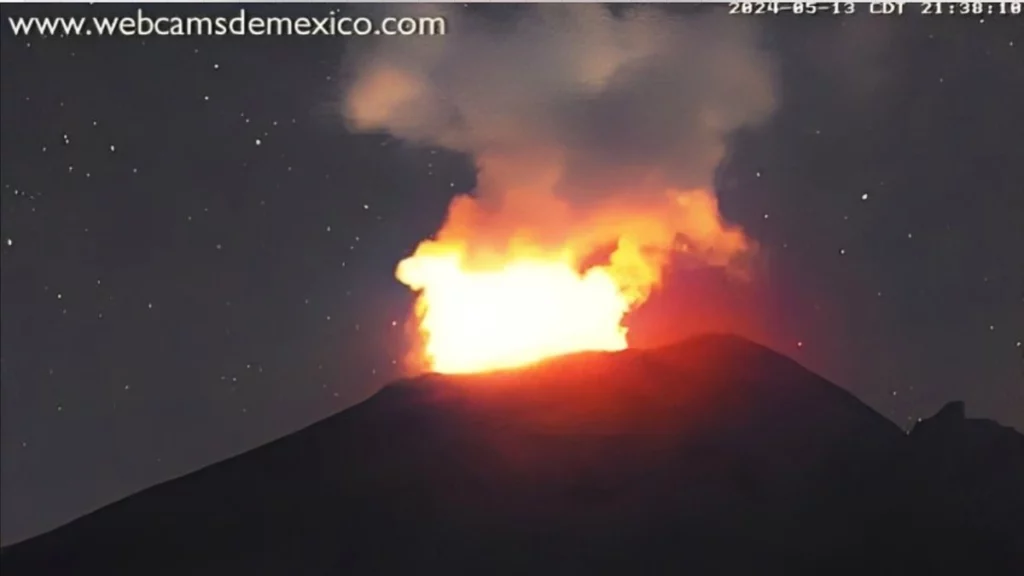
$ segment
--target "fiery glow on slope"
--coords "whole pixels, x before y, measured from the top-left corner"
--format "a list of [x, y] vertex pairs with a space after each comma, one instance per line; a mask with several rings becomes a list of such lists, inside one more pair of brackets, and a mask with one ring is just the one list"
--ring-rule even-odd
[[[714, 195], [702, 190], [684, 192], [668, 191], [661, 201], [645, 206], [608, 205], [572, 215], [551, 195], [516, 195], [531, 198], [532, 210], [523, 211], [507, 205], [498, 210], [485, 209], [469, 196], [457, 197], [450, 207], [448, 220], [435, 239], [422, 242], [414, 254], [400, 263], [395, 276], [418, 293], [414, 322], [423, 344], [412, 361], [420, 366], [442, 373], [479, 372], [520, 366], [557, 355], [588, 350], [620, 350], [627, 347], [627, 330], [621, 323], [628, 312], [643, 303], [661, 280], [663, 269], [673, 251], [689, 254], [701, 263], [725, 266], [750, 247], [743, 233], [722, 223]], [[548, 216], [566, 224], [559, 235], [546, 238], [525, 223]], [[583, 269], [589, 258], [604, 247], [610, 255]]]

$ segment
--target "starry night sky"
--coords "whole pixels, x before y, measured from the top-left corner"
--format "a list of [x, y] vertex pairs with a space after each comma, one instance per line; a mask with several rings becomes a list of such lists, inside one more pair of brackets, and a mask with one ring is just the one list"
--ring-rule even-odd
[[[349, 135], [337, 112], [340, 64], [353, 38], [15, 38], [6, 17], [117, 9], [100, 6], [35, 8], [3, 5], [2, 90], [2, 542], [28, 537], [132, 492], [266, 442], [350, 406], [399, 374], [411, 294], [393, 278], [394, 265], [440, 225], [451, 195], [473, 190], [473, 159], [441, 149], [416, 148], [384, 135]], [[905, 428], [952, 399], [965, 399], [970, 413], [1024, 429], [1024, 111], [1024, 29], [1020, 17], [767, 17], [762, 18], [766, 42], [782, 63], [782, 107], [766, 125], [738, 134], [717, 179], [723, 212], [763, 246], [769, 275], [754, 285], [761, 318], [756, 337], [843, 386]], [[326, 13], [329, 6], [252, 8], [273, 15]], [[196, 15], [229, 7], [189, 7]]]

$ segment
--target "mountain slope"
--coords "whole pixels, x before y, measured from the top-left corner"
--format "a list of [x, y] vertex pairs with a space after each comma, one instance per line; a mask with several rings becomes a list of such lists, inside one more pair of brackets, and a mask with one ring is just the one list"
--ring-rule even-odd
[[[1024, 459], [1020, 435], [1001, 428], [984, 462], [938, 464], [946, 444], [961, 442], [969, 426], [950, 425], [942, 414], [909, 436], [849, 394], [772, 351], [732, 336], [707, 336], [658, 350], [576, 355], [505, 373], [454, 377], [431, 375], [389, 386], [365, 402], [281, 440], [123, 500], [54, 531], [3, 551], [4, 575], [94, 572], [106, 574], [306, 574], [437, 572], [518, 574], [532, 572], [930, 574], [969, 569], [997, 575], [1014, 561], [1014, 494], [1024, 481], [1013, 483]], [[949, 504], [944, 497], [960, 488], [958, 474], [938, 476], [935, 469], [982, 469], [988, 484], [1006, 493]], [[939, 541], [964, 544], [952, 552], [930, 546]], [[930, 521], [907, 524], [911, 515]]]

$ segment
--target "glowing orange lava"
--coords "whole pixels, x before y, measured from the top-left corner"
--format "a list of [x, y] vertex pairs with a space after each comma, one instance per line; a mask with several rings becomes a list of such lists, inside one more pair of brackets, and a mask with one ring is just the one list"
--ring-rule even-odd
[[449, 373], [474, 372], [519, 366], [551, 356], [582, 350], [619, 350], [626, 347], [626, 330], [619, 324], [631, 305], [607, 271], [596, 267], [580, 275], [568, 262], [514, 260], [501, 270], [477, 271], [464, 269], [456, 254], [444, 257], [413, 258], [404, 262], [400, 278], [424, 278], [421, 306], [420, 326], [426, 338], [425, 351], [435, 371]]
[[[399, 263], [395, 276], [418, 293], [414, 320], [423, 344], [413, 361], [425, 368], [444, 373], [470, 373], [517, 367], [557, 355], [590, 350], [616, 351], [627, 347], [627, 329], [621, 324], [626, 314], [645, 301], [661, 279], [670, 252], [692, 252], [702, 261], [722, 260], [719, 265], [748, 247], [743, 233], [722, 223], [714, 195], [703, 191], [666, 193], [666, 201], [643, 208], [615, 205], [568, 217], [563, 211], [557, 218], [566, 224], [557, 241], [541, 241], [524, 228], [503, 226], [508, 220], [509, 208], [489, 214], [470, 197], [458, 197], [450, 208], [448, 220], [436, 239], [421, 242], [415, 254]], [[610, 243], [610, 254], [603, 262], [580, 269], [587, 258]], [[543, 213], [559, 212], [557, 202], [551, 202]]]

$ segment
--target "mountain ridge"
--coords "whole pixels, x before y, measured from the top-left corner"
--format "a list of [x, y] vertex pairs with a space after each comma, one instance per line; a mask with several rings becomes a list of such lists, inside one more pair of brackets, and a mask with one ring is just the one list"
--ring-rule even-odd
[[[462, 572], [493, 568], [499, 556], [510, 574], [543, 567], [616, 573], [627, 570], [658, 572], [672, 566], [711, 572], [771, 567], [793, 571], [936, 573], [970, 566], [982, 551], [1009, 566], [1018, 537], [1011, 527], [1024, 514], [1016, 486], [1024, 486], [1024, 435], [975, 423], [954, 403], [907, 433], [845, 391], [766, 347], [732, 336], [710, 334], [658, 349], [570, 355], [516, 370], [480, 375], [426, 375], [389, 385], [365, 401], [281, 439], [136, 494], [36, 538], [3, 549], [4, 574], [53, 573], [90, 566], [113, 574], [216, 573], [226, 570], [272, 574], [367, 573], [428, 567]], [[928, 542], [952, 540], [938, 560], [928, 558]], [[960, 556], [951, 556], [958, 538], [979, 540]], [[962, 469], [975, 453], [986, 455], [970, 465], [984, 472], [982, 481]], [[886, 554], [896, 558], [892, 572], [876, 570]], [[901, 529], [920, 531], [921, 539], [911, 547]], [[954, 505], [943, 504], [950, 492], [966, 494]], [[907, 523], [909, 512], [929, 521]]]

